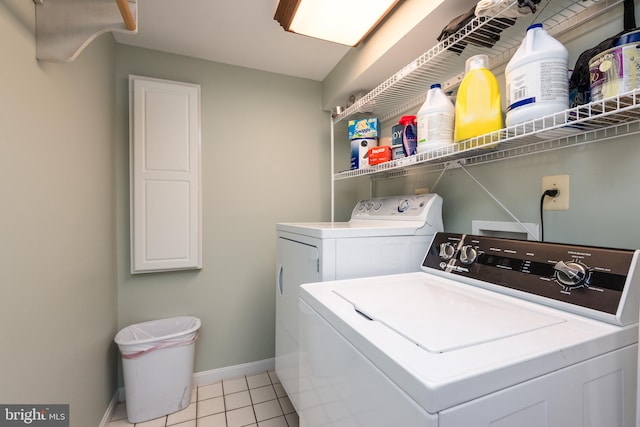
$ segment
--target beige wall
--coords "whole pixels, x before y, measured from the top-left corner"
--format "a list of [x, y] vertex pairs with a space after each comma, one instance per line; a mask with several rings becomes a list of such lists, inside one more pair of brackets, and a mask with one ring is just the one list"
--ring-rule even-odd
[[[275, 226], [277, 222], [329, 220], [330, 163], [329, 115], [321, 109], [321, 83], [313, 81], [236, 67], [138, 48], [118, 45], [117, 50], [117, 163], [118, 319], [119, 327], [146, 320], [181, 315], [193, 315], [201, 318], [203, 326], [196, 347], [195, 371], [200, 372], [274, 357], [275, 293]], [[128, 112], [127, 79], [130, 74], [201, 84], [202, 110], [203, 235], [203, 270], [130, 275], [129, 255]]]
[[115, 212], [115, 156], [115, 91], [114, 87], [115, 45], [110, 35], [98, 37], [72, 64], [39, 63], [35, 57], [34, 2], [21, 0], [4, 0], [0, 5], [0, 50], [2, 57], [0, 76], [0, 284], [2, 291], [0, 318], [0, 403], [70, 403], [72, 427], [98, 426], [116, 388], [116, 350], [112, 342], [116, 331]]

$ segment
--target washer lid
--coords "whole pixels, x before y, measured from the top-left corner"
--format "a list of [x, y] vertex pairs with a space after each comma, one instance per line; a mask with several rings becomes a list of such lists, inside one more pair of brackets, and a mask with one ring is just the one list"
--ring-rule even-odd
[[443, 353], [526, 333], [535, 330], [565, 322], [563, 318], [508, 303], [499, 299], [489, 298], [481, 294], [466, 292], [426, 279], [421, 281], [380, 281], [375, 283], [357, 284], [353, 283], [335, 288], [333, 292], [352, 304], [355, 310], [369, 319], [377, 321], [429, 352], [434, 353]]

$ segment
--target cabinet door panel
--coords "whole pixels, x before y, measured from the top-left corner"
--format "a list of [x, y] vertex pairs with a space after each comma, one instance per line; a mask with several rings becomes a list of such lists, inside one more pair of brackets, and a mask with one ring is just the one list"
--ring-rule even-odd
[[131, 273], [202, 268], [201, 243], [201, 185], [200, 150], [200, 87], [196, 85], [134, 76], [130, 76], [130, 102], [131, 223]]

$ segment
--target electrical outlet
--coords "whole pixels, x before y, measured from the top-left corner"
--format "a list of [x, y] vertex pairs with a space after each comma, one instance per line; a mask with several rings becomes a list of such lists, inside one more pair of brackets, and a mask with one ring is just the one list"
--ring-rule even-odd
[[557, 189], [559, 192], [557, 197], [545, 196], [543, 203], [543, 210], [569, 210], [569, 175], [555, 175], [553, 176], [542, 176], [542, 190], [541, 194], [550, 189]]

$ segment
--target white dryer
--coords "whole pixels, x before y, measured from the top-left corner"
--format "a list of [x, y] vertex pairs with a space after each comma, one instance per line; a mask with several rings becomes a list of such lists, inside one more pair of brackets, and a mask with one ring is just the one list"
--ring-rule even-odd
[[421, 261], [435, 233], [443, 230], [442, 215], [442, 198], [435, 194], [375, 198], [361, 201], [354, 207], [349, 222], [289, 223], [277, 223], [276, 332], [276, 355], [275, 360], [276, 372], [295, 408], [299, 409], [298, 328], [298, 310], [299, 288], [302, 283], [419, 271]]
[[301, 426], [434, 427], [630, 427], [635, 425], [638, 327], [639, 272], [638, 267], [640, 252], [443, 233], [436, 234], [419, 272], [303, 285], [300, 291], [300, 372], [302, 385], [299, 414]]

